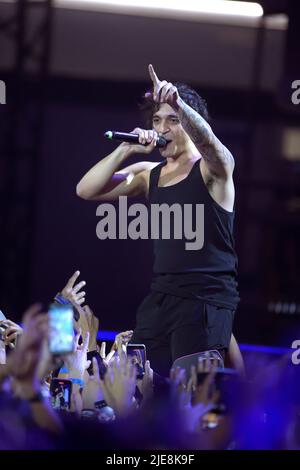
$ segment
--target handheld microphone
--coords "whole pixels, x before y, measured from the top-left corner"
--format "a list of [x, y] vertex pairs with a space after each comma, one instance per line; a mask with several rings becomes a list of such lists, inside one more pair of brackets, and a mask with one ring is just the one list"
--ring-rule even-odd
[[[135, 143], [137, 143], [141, 145], [144, 145], [139, 143], [139, 136], [138, 134], [113, 131], [109, 131], [105, 132], [104, 136], [111, 140], [120, 140], [124, 142]], [[161, 148], [167, 145], [168, 142], [164, 137], [158, 136], [157, 143], [158, 144], [156, 144], [158, 148]], [[148, 144], [143, 144], [146, 145]]]

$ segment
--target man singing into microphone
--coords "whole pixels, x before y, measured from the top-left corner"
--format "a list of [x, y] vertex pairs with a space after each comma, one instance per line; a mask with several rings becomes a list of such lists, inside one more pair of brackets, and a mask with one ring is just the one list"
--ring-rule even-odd
[[[139, 136], [139, 144], [123, 142], [113, 152], [98, 163], [84, 176], [77, 186], [77, 195], [85, 199], [105, 201], [116, 199], [120, 196], [136, 196], [142, 194], [148, 197], [150, 204], [166, 204], [170, 207], [174, 204], [204, 205], [204, 244], [200, 250], [186, 251], [186, 239], [159, 239], [154, 241], [155, 260], [154, 265], [155, 277], [151, 286], [151, 292], [141, 304], [137, 313], [137, 323], [131, 342], [146, 344], [148, 357], [154, 370], [163, 375], [168, 375], [171, 365], [177, 358], [202, 351], [217, 350], [223, 357], [229, 346], [234, 315], [239, 299], [236, 279], [237, 257], [234, 249], [233, 232], [234, 209], [233, 156], [214, 134], [207, 121], [208, 115], [205, 101], [191, 88], [183, 84], [173, 84], [158, 78], [152, 65], [148, 66], [154, 89], [145, 94], [144, 110], [149, 130], [137, 128], [131, 131]], [[163, 158], [162, 163], [143, 161], [118, 170], [132, 154], [149, 154], [155, 149], [158, 136], [164, 137], [168, 143], [158, 150]]]

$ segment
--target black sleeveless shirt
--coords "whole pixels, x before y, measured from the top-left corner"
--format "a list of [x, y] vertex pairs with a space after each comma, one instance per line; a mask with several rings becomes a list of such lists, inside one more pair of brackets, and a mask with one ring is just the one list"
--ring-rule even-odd
[[[174, 237], [174, 217], [170, 217], [171, 225], [170, 237], [163, 239], [162, 234], [163, 222], [167, 222], [165, 217], [160, 218], [159, 238], [154, 240], [154, 271], [156, 275], [151, 286], [151, 290], [167, 293], [181, 297], [202, 299], [217, 306], [236, 309], [239, 299], [236, 277], [237, 273], [237, 258], [234, 246], [233, 230], [234, 212], [226, 211], [211, 197], [201, 175], [199, 160], [197, 160], [186, 178], [176, 184], [165, 187], [158, 186], [161, 169], [167, 162], [162, 162], [151, 171], [149, 185], [149, 199], [151, 211], [154, 205], [166, 204], [171, 207], [174, 203], [181, 206], [182, 222], [182, 236], [179, 240]], [[199, 240], [202, 238], [201, 248], [187, 250], [187, 243], [195, 243], [195, 238], [191, 240], [191, 232], [186, 232], [184, 227], [187, 220], [190, 230], [197, 231]], [[193, 222], [191, 227], [191, 217]]]

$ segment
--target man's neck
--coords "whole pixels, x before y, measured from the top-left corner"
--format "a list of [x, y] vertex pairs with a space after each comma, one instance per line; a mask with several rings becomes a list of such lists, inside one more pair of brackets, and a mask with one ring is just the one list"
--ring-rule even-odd
[[166, 158], [167, 162], [167, 166], [171, 168], [175, 168], [188, 165], [193, 163], [201, 158], [201, 154], [199, 152], [191, 153], [186, 153], [186, 152], [174, 157], [168, 157]]

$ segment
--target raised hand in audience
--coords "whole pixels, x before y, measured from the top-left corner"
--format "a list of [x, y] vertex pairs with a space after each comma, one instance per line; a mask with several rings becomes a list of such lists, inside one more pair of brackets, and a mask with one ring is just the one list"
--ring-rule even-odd
[[133, 410], [133, 401], [136, 385], [136, 369], [130, 360], [126, 356], [126, 355], [122, 349], [122, 345], [119, 343], [118, 354], [118, 360], [109, 363], [106, 373], [103, 380], [101, 380], [101, 385], [105, 401], [106, 401], [108, 405], [112, 407], [117, 416], [126, 416]]

